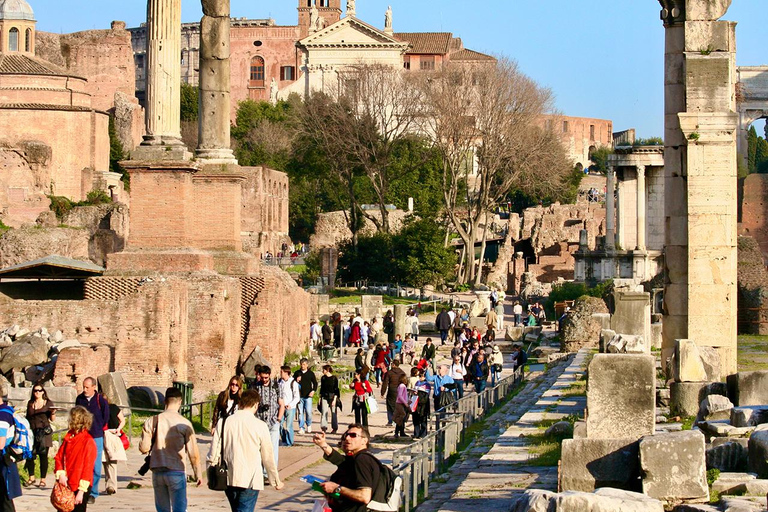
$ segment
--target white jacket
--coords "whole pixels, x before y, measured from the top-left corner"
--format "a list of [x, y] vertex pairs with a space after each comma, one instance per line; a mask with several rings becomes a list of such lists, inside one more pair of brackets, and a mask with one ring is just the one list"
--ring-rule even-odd
[[[265, 469], [272, 485], [276, 485], [280, 481], [275, 461], [270, 433], [266, 423], [255, 416], [252, 410], [238, 411], [227, 418], [224, 425], [223, 456], [228, 468], [228, 486], [259, 490], [264, 490], [264, 481], [263, 470]], [[221, 428], [223, 420], [219, 420], [217, 427], [214, 433], [208, 458], [209, 464], [214, 465], [218, 463], [221, 452]]]
[[292, 376], [286, 381], [279, 379], [279, 385], [282, 391], [283, 399], [287, 409], [295, 409], [300, 400], [299, 388], [298, 384]]

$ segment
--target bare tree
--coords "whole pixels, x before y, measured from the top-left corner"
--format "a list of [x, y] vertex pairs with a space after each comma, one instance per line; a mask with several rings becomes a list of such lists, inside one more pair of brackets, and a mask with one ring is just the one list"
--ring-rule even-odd
[[481, 264], [484, 254], [489, 214], [494, 206], [513, 189], [534, 193], [544, 193], [554, 189], [572, 169], [559, 138], [541, 122], [541, 116], [554, 110], [551, 91], [541, 87], [519, 70], [513, 61], [501, 60], [493, 65], [449, 65], [434, 73], [421, 76], [420, 91], [428, 112], [420, 118], [422, 131], [440, 151], [443, 161], [443, 193], [445, 212], [464, 244], [463, 263], [459, 273], [459, 281], [479, 283], [482, 276], [481, 268], [475, 264], [474, 244], [481, 241]]
[[[417, 89], [411, 85], [412, 79], [410, 75], [390, 66], [374, 64], [358, 64], [338, 71], [338, 83], [326, 86], [326, 92], [334, 100], [325, 103], [322, 111], [307, 108], [306, 115], [321, 118], [307, 121], [313, 124], [321, 121], [332, 128], [322, 135], [322, 144], [344, 153], [345, 162], [358, 168], [369, 180], [376, 198], [380, 217], [361, 210], [362, 214], [374, 223], [379, 231], [390, 232], [389, 213], [386, 207], [391, 186], [395, 180], [403, 178], [403, 173], [395, 173], [390, 166], [396, 145], [406, 137], [412, 136], [416, 128], [415, 122], [424, 106]], [[415, 166], [420, 162], [411, 162]]]

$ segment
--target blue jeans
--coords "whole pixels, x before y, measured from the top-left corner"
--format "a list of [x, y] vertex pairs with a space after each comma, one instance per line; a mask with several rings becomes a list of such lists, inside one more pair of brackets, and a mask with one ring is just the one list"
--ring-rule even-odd
[[94, 438], [96, 445], [97, 450], [96, 463], [94, 464], [94, 468], [92, 488], [91, 495], [96, 499], [99, 494], [99, 484], [101, 479], [102, 469], [102, 460], [104, 444], [104, 437]]
[[463, 398], [464, 394], [464, 383], [463, 381], [455, 380], [456, 387], [455, 394], [457, 399], [459, 399]]
[[300, 429], [304, 429], [305, 425], [310, 427], [312, 423], [312, 400], [311, 396], [306, 398], [301, 398], [298, 405], [299, 419], [299, 425]]
[[232, 512], [254, 512], [259, 493], [259, 490], [228, 486], [225, 492], [225, 494], [230, 504]]
[[155, 504], [157, 512], [186, 512], [187, 508], [186, 481], [186, 473], [181, 471], [174, 471], [152, 470], [152, 481], [154, 490]]
[[475, 382], [475, 387], [476, 391], [478, 394], [482, 392], [486, 389], [487, 384], [487, 380], [476, 379]]
[[280, 438], [280, 424], [281, 423], [277, 422], [269, 428], [271, 440], [272, 441], [275, 466], [278, 467], [279, 453], [278, 451]]
[[493, 365], [491, 365], [491, 371], [490, 369], [491, 377], [491, 385], [494, 387], [498, 378], [500, 381], [500, 372], [497, 372], [493, 367]]
[[514, 317], [514, 325], [517, 326], [521, 324], [521, 314], [515, 314]]
[[281, 434], [284, 442], [287, 446], [293, 446], [294, 442], [294, 435], [293, 424], [295, 416], [296, 411], [295, 407], [291, 409], [286, 409], [281, 425], [282, 430]]
[[444, 345], [448, 337], [448, 330], [440, 330], [441, 345]]

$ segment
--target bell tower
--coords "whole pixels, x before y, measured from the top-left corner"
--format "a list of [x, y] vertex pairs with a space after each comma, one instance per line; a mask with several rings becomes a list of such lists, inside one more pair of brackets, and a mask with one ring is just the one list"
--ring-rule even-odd
[[300, 29], [300, 38], [306, 37], [310, 32], [310, 27], [311, 11], [314, 4], [318, 12], [319, 17], [324, 20], [324, 26], [328, 26], [335, 23], [341, 19], [341, 0], [298, 0], [298, 25]]

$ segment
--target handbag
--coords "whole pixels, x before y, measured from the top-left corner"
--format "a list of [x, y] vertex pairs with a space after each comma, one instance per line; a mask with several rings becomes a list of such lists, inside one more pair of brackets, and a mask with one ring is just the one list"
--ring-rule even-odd
[[372, 396], [367, 396], [365, 399], [365, 404], [368, 414], [372, 414], [377, 412], [378, 410], [378, 405], [376, 399]]
[[228, 469], [224, 457], [224, 429], [226, 418], [225, 416], [222, 420], [220, 441], [221, 447], [219, 460], [217, 464], [208, 467], [207, 471], [208, 489], [216, 491], [226, 491], [228, 484]]
[[125, 450], [127, 450], [128, 449], [130, 445], [130, 441], [128, 437], [125, 432], [122, 429], [119, 436]]
[[331, 512], [331, 508], [330, 508], [326, 499], [322, 498], [323, 499], [315, 499], [313, 505], [312, 512]]
[[53, 487], [50, 499], [51, 503], [56, 510], [60, 512], [72, 512], [75, 506], [75, 493], [67, 486], [65, 486], [58, 482], [56, 482]]

